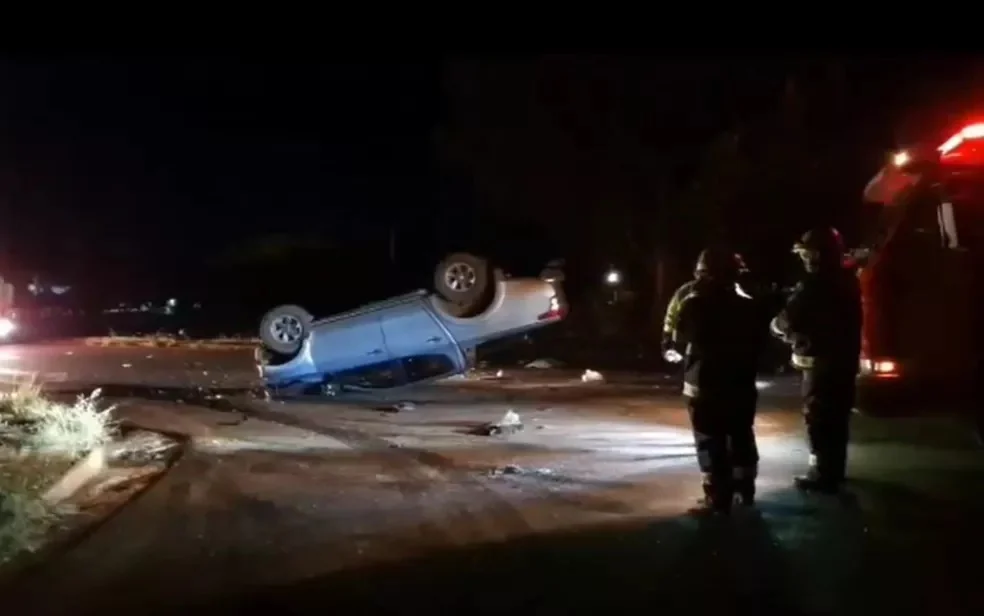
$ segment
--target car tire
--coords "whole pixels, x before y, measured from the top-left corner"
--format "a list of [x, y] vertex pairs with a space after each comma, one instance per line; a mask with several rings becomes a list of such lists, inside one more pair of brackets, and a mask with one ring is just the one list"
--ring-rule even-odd
[[266, 348], [278, 354], [285, 355], [294, 355], [301, 349], [304, 339], [308, 335], [313, 318], [304, 308], [294, 305], [280, 305], [267, 312], [261, 320], [259, 336], [262, 343]]
[[479, 314], [490, 306], [494, 295], [494, 283], [491, 268], [487, 260], [467, 253], [454, 253], [443, 260], [437, 267], [434, 277], [434, 286], [437, 293], [445, 302], [445, 310], [454, 317], [465, 318]]

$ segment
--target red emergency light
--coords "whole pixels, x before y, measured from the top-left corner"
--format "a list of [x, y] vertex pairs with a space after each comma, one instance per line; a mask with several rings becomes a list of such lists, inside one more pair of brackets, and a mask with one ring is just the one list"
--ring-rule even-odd
[[953, 164], [976, 165], [984, 165], [984, 123], [973, 123], [964, 127], [938, 147], [941, 162]]
[[927, 163], [942, 165], [947, 178], [962, 176], [968, 173], [976, 174], [984, 169], [984, 122], [977, 122], [966, 125], [937, 148], [935, 153], [924, 149], [904, 150], [894, 153], [889, 164], [885, 165], [866, 187], [864, 193], [864, 198], [866, 202], [888, 205], [894, 204], [900, 194], [910, 189], [920, 181]]

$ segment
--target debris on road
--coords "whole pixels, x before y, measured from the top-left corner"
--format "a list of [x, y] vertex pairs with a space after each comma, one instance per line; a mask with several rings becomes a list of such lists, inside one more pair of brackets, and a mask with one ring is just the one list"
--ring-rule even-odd
[[395, 403], [394, 404], [382, 407], [378, 407], [377, 410], [389, 413], [412, 411], [416, 409], [414, 402], [404, 401]]
[[507, 466], [498, 467], [488, 470], [485, 474], [490, 477], [498, 477], [504, 475], [520, 474], [521, 470], [519, 466], [513, 465], [505, 465]]
[[126, 439], [119, 442], [110, 447], [108, 452], [112, 460], [133, 464], [140, 464], [159, 461], [167, 458], [178, 445], [176, 441], [154, 432], [140, 430], [132, 433]]
[[493, 468], [485, 472], [486, 477], [499, 477], [507, 475], [515, 475], [548, 477], [554, 475], [554, 470], [547, 468], [525, 469], [516, 465], [511, 464]]
[[259, 340], [251, 338], [221, 338], [197, 340], [165, 335], [137, 336], [121, 336], [113, 335], [111, 331], [109, 336], [85, 338], [85, 343], [89, 346], [114, 347], [143, 347], [162, 348], [175, 347], [217, 350], [234, 350], [252, 348], [259, 344]]
[[555, 360], [549, 359], [538, 359], [533, 361], [526, 364], [524, 367], [534, 369], [552, 369], [561, 367], [563, 365], [561, 363]]
[[588, 369], [581, 375], [581, 381], [585, 383], [594, 382], [604, 382], [604, 376], [600, 373], [593, 370]]
[[486, 424], [474, 429], [473, 434], [484, 436], [495, 436], [513, 434], [524, 429], [524, 427], [519, 415], [515, 411], [510, 409], [503, 416], [499, 421]]
[[505, 375], [504, 371], [500, 369], [500, 370], [497, 371], [495, 377], [500, 379], [504, 377]]

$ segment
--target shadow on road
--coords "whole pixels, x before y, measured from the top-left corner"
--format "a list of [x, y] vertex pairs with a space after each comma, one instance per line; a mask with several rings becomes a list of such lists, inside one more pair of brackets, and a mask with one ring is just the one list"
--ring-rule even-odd
[[[289, 507], [253, 494], [200, 509], [149, 509], [145, 519], [130, 520], [134, 536], [133, 542], [153, 550], [184, 541], [200, 548], [175, 550], [179, 558], [147, 557], [154, 553], [132, 551], [127, 566], [90, 576], [95, 586], [60, 594], [58, 575], [22, 579], [4, 590], [6, 604], [23, 607], [22, 613], [68, 614], [151, 613], [308, 614], [321, 608], [344, 614], [576, 614], [580, 613], [739, 614], [982, 614], [984, 602], [977, 563], [982, 552], [980, 474], [958, 474], [956, 484], [966, 483], [964, 492], [913, 487], [900, 478], [862, 477], [852, 482], [851, 494], [843, 499], [804, 496], [786, 489], [762, 492], [757, 511], [740, 511], [728, 519], [657, 518], [658, 513], [677, 502], [652, 485], [653, 517], [648, 523], [634, 516], [597, 516], [610, 522], [588, 527], [511, 538], [500, 542], [443, 547], [396, 562], [378, 562], [392, 554], [383, 540], [353, 561], [340, 557], [338, 547], [344, 536], [311, 538], [287, 555], [270, 546], [270, 538], [289, 532]], [[272, 587], [256, 588], [254, 579], [272, 579], [286, 567], [316, 577]], [[73, 566], [102, 567], [102, 552], [77, 555]], [[243, 522], [261, 508], [264, 534]], [[206, 517], [215, 536], [181, 532], [200, 527]], [[190, 575], [207, 597], [182, 591]], [[232, 577], [211, 569], [228, 564], [241, 574]], [[178, 524], [166, 525], [158, 516], [182, 516]], [[490, 516], [483, 523], [502, 523], [502, 518]], [[406, 521], [392, 513], [395, 526]]]
[[[309, 613], [316, 605], [329, 606], [338, 613], [381, 614], [450, 613], [485, 614], [547, 614], [647, 612], [671, 615], [758, 613], [762, 615], [837, 614], [980, 614], [983, 604], [974, 563], [981, 547], [980, 535], [966, 535], [977, 527], [970, 510], [943, 511], [944, 505], [898, 485], [865, 480], [855, 483], [855, 499], [814, 499], [789, 492], [766, 494], [757, 511], [741, 511], [728, 518], [677, 517], [649, 522], [615, 522], [576, 531], [527, 536], [496, 543], [450, 548], [404, 561], [355, 568], [296, 583], [226, 595], [180, 608], [198, 613], [235, 614], [264, 610], [279, 614]], [[923, 519], [890, 516], [899, 506], [923, 511]], [[179, 613], [174, 605], [155, 613]]]
[[238, 614], [250, 609], [272, 610], [279, 614], [307, 613], [316, 605], [329, 605], [340, 613], [377, 614], [454, 613], [481, 614], [544, 614], [611, 613], [621, 610], [692, 614], [714, 609], [719, 613], [797, 614], [789, 595], [788, 566], [763, 520], [755, 515], [742, 515], [730, 520], [671, 519], [632, 527], [609, 525], [581, 531], [519, 538], [499, 543], [451, 549], [416, 559], [338, 573], [321, 578], [196, 606], [213, 614]]

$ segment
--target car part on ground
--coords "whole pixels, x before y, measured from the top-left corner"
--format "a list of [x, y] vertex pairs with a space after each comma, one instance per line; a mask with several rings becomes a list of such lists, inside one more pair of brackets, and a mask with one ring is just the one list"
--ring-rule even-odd
[[297, 353], [301, 348], [304, 339], [308, 334], [314, 317], [303, 308], [295, 305], [282, 305], [274, 308], [266, 313], [261, 321], [260, 330], [260, 338], [263, 344], [271, 350], [277, 353], [288, 355]]

